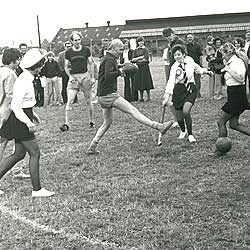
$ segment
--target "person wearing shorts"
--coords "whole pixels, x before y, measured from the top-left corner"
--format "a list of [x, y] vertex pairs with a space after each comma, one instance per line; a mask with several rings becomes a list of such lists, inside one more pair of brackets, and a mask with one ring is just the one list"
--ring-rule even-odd
[[65, 53], [65, 71], [68, 75], [69, 79], [67, 88], [68, 98], [66, 105], [65, 122], [59, 129], [63, 132], [69, 130], [70, 125], [70, 118], [69, 116], [76, 96], [79, 91], [83, 92], [88, 109], [89, 113], [89, 125], [91, 128], [94, 127], [93, 118], [92, 92], [92, 86], [95, 82], [94, 75], [94, 67], [89, 48], [86, 47], [81, 44], [82, 36], [79, 32], [73, 32], [70, 38], [73, 45], [72, 47], [68, 49]]
[[163, 134], [171, 127], [173, 122], [171, 121], [164, 123], [164, 124], [153, 121], [148, 118], [140, 112], [129, 102], [122, 97], [117, 93], [117, 78], [120, 76], [125, 76], [125, 74], [122, 67], [118, 68], [117, 60], [122, 54], [124, 49], [124, 45], [120, 39], [113, 39], [109, 44], [107, 48], [107, 52], [102, 61], [99, 68], [98, 85], [97, 91], [98, 101], [102, 108], [104, 121], [102, 125], [98, 130], [96, 134], [92, 140], [87, 150], [87, 154], [95, 154], [99, 153], [97, 150], [97, 146], [99, 142], [104, 135], [110, 127], [112, 123], [113, 119], [113, 108], [116, 108], [121, 111], [129, 114], [135, 119], [139, 122], [145, 125], [153, 128], [157, 130]]

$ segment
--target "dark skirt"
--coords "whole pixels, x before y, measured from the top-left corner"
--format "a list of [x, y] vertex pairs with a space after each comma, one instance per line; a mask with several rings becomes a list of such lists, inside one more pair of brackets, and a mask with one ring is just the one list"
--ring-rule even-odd
[[197, 90], [196, 85], [192, 82], [191, 82], [187, 84], [187, 86], [181, 83], [177, 83], [174, 88], [173, 90], [173, 94], [172, 99], [174, 108], [177, 110], [181, 110], [186, 102], [192, 103], [193, 105], [197, 97]]
[[134, 81], [135, 86], [135, 90], [147, 90], [154, 89], [154, 87], [152, 78], [150, 70], [148, 63], [139, 63], [137, 64], [138, 68], [137, 73], [136, 71]]
[[222, 110], [227, 113], [235, 116], [239, 116], [241, 114], [246, 110], [248, 110], [250, 109], [250, 105], [247, 98], [246, 91], [246, 85], [240, 85], [238, 86], [228, 86], [227, 89], [227, 102], [223, 105]]
[[[12, 111], [8, 119], [5, 124], [4, 124], [0, 130], [0, 136], [9, 140], [16, 139], [14, 140], [21, 141], [29, 141], [35, 139], [35, 137], [34, 133], [29, 132], [29, 130], [26, 124], [17, 119], [13, 111]], [[27, 108], [23, 109], [24, 113], [28, 116], [31, 121], [33, 121], [33, 112], [32, 108]]]

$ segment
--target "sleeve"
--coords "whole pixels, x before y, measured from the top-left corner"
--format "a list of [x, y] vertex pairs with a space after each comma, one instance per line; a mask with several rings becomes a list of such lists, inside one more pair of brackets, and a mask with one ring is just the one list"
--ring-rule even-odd
[[58, 62], [54, 61], [56, 62], [56, 66], [57, 76], [60, 77], [62, 76], [62, 71], [60, 66]]
[[163, 50], [163, 54], [162, 58], [164, 61], [168, 61], [168, 48], [166, 48]]
[[29, 127], [35, 124], [33, 124], [33, 123], [23, 111], [22, 106], [22, 101], [25, 95], [25, 87], [17, 80], [14, 85], [13, 92], [13, 98], [11, 104], [11, 108], [13, 111], [17, 119], [24, 123]]
[[13, 75], [8, 75], [4, 80], [3, 82], [4, 86], [4, 91], [7, 98], [12, 98], [13, 93], [13, 89], [14, 83], [16, 79], [17, 78]]
[[146, 60], [149, 60], [149, 52], [148, 48], [145, 47], [144, 52], [144, 56]]
[[175, 64], [173, 65], [172, 66], [170, 72], [169, 80], [168, 80], [165, 90], [165, 94], [171, 94], [171, 95], [173, 94], [173, 90], [175, 85], [175, 80], [176, 70], [177, 68]]
[[113, 59], [108, 59], [105, 63], [105, 80], [110, 81], [114, 80], [116, 78], [121, 75], [121, 73], [116, 66], [116, 65]]

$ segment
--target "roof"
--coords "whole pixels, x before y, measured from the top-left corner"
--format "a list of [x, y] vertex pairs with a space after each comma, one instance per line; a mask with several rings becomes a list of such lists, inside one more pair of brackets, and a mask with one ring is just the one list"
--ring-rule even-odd
[[94, 27], [76, 28], [64, 29], [60, 29], [52, 41], [56, 43], [60, 41], [65, 42], [70, 39], [70, 35], [72, 34], [72, 31], [77, 31], [81, 33], [83, 38], [83, 41], [88, 43], [92, 41], [93, 42], [101, 42], [101, 38], [106, 38], [110, 39], [117, 38], [119, 37], [124, 27], [124, 25], [115, 25], [113, 26], [100, 26]]
[[[238, 31], [244, 31], [250, 27], [250, 22], [246, 22], [248, 23], [242, 23], [222, 24], [202, 25], [189, 26], [179, 27], [173, 27], [173, 29], [177, 35], [184, 34], [186, 34], [190, 32], [195, 33], [204, 33], [217, 32]], [[162, 36], [162, 32], [163, 28], [155, 28], [153, 29], [145, 29], [127, 30], [123, 30], [121, 33], [120, 38], [136, 37], [141, 36], [147, 37], [150, 36]]]

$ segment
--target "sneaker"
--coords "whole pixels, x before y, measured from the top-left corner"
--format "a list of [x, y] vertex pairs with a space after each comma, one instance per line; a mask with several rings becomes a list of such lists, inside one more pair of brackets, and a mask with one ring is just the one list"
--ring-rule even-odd
[[95, 126], [96, 125], [92, 122], [89, 123], [90, 128], [94, 128]]
[[22, 172], [16, 173], [14, 173], [13, 176], [14, 178], [19, 179], [30, 179], [30, 174], [25, 174], [25, 173], [21, 171]]
[[188, 138], [189, 142], [191, 143], [195, 143], [197, 141], [193, 135], [189, 135]]
[[69, 130], [69, 126], [66, 124], [62, 124], [64, 125], [60, 126], [60, 130], [63, 132], [64, 132]]
[[32, 197], [49, 197], [54, 195], [55, 193], [56, 192], [49, 191], [44, 188], [39, 189], [41, 190], [36, 191], [32, 191]]
[[179, 126], [178, 122], [173, 122], [173, 123], [171, 127], [171, 128], [175, 128]]
[[164, 123], [163, 124], [163, 129], [160, 131], [163, 136], [167, 131], [168, 130], [170, 129], [173, 123], [173, 121], [169, 121]]
[[181, 130], [179, 137], [177, 138], [181, 140], [184, 139], [186, 137], [187, 133], [187, 131], [182, 132]]
[[98, 144], [97, 142], [93, 141], [92, 141], [89, 147], [86, 152], [88, 154], [99, 154], [100, 152], [96, 149]]
[[3, 195], [4, 193], [4, 191], [0, 190], [0, 195]]

